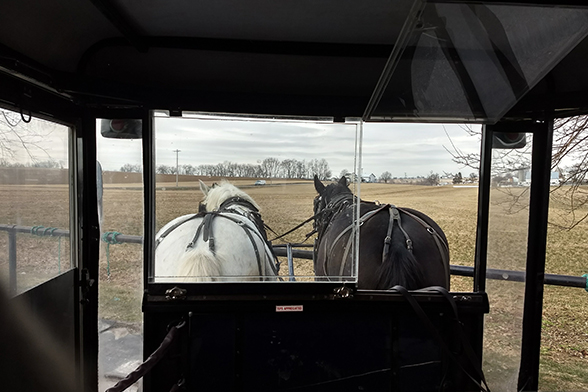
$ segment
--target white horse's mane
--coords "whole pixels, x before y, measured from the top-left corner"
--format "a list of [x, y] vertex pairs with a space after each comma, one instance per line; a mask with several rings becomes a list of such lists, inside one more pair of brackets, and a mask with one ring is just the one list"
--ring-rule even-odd
[[219, 208], [222, 203], [232, 197], [239, 197], [247, 201], [260, 211], [260, 208], [254, 200], [247, 194], [226, 180], [223, 179], [219, 185], [209, 188], [201, 182], [201, 188], [206, 197], [203, 202], [206, 206], [207, 211], [211, 211]]

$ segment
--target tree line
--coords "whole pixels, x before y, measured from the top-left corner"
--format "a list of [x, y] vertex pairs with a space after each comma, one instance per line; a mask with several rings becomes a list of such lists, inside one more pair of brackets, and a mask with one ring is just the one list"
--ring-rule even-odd
[[[324, 159], [301, 160], [291, 159], [287, 159], [281, 160], [274, 157], [268, 157], [256, 164], [244, 164], [228, 161], [216, 164], [207, 164], [197, 165], [185, 164], [176, 166], [160, 164], [156, 166], [156, 174], [171, 174], [226, 177], [240, 177], [283, 178], [306, 179], [312, 178], [316, 173], [321, 180], [327, 180], [331, 178], [332, 174], [328, 162]], [[125, 164], [119, 170], [123, 172], [142, 172], [142, 166], [137, 164]]]
[[[478, 176], [474, 173], [470, 173], [469, 177], [464, 177], [460, 171], [456, 174], [444, 172], [444, 177], [451, 180], [453, 184], [460, 184], [468, 182], [473, 183], [478, 181]], [[440, 184], [441, 178], [439, 174], [431, 171], [429, 175], [425, 176], [417, 176], [414, 183], [417, 185], [428, 185], [435, 186]], [[385, 171], [380, 176], [378, 181], [386, 183], [398, 177], [392, 177], [392, 175], [389, 171]]]
[[60, 169], [68, 168], [63, 161], [50, 160], [30, 162], [27, 163], [11, 162], [5, 159], [0, 159], [0, 167], [25, 168], [37, 168]]

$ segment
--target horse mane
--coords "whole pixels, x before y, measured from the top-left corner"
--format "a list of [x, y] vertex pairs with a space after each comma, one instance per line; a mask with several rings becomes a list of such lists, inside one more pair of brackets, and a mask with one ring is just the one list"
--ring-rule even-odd
[[210, 189], [203, 202], [206, 206], [206, 211], [211, 211], [219, 208], [223, 202], [233, 197], [238, 197], [252, 204], [257, 210], [261, 210], [257, 204], [249, 195], [232, 184], [226, 180], [223, 179], [219, 185], [211, 188]]

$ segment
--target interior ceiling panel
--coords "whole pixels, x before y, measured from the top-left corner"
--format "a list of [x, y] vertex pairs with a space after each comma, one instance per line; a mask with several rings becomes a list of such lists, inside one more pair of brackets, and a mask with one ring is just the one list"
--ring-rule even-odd
[[505, 4], [513, 2], [426, 2], [407, 0], [330, 0], [326, 1], [222, 0], [176, 0], [169, 2], [153, 0], [3, 0], [0, 4], [0, 73], [37, 85], [82, 105], [120, 107], [134, 106], [196, 110], [344, 117], [362, 117], [369, 121], [462, 121], [493, 122], [504, 116], [510, 118], [533, 118], [553, 106], [562, 115], [588, 113], [588, 78], [584, 73], [588, 57], [587, 30], [582, 27], [588, 11], [579, 1], [562, 3], [565, 7], [542, 6], [518, 0], [517, 19]]
[[0, 44], [5, 46], [50, 69], [60, 71], [75, 72], [79, 60], [87, 49], [96, 42], [105, 38], [119, 36], [119, 32], [95, 6], [89, 1], [81, 1], [69, 0], [65, 1], [55, 0], [40, 1], [34, 0], [1, 0], [0, 5]]
[[382, 0], [366, 0], [362, 1], [350, 0], [328, 1], [305, 0], [293, 1], [258, 0], [251, 1], [215, 0], [194, 1], [182, 0], [165, 2], [157, 1], [126, 0], [121, 2], [121, 8], [127, 14], [132, 16], [140, 28], [152, 36], [194, 37], [270, 41], [367, 44], [382, 44], [393, 45], [399, 33], [411, 3], [406, 1]]
[[[96, 53], [85, 71], [89, 75], [122, 82], [133, 80], [137, 83], [148, 84], [152, 87], [182, 89], [197, 87], [199, 91], [209, 91], [271, 94], [281, 90], [295, 95], [314, 94], [320, 95], [369, 96], [385, 63], [385, 58], [362, 59], [351, 57], [324, 57], [316, 56], [263, 54], [179, 49], [153, 48], [145, 53], [134, 53], [134, 49], [126, 47], [108, 47]], [[312, 84], [300, 82], [301, 80], [312, 81]]]

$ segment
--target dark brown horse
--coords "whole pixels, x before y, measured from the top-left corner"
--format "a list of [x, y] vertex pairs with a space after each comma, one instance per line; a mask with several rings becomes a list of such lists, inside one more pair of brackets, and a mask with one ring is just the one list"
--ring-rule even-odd
[[[449, 252], [446, 238], [440, 227], [428, 216], [416, 210], [372, 202], [360, 201], [360, 222], [358, 287], [364, 289], [380, 289], [385, 290], [400, 285], [410, 290], [433, 286], [442, 286], [449, 290]], [[314, 184], [318, 195], [314, 200], [315, 227], [318, 233], [315, 249], [314, 265], [316, 276], [351, 276], [352, 257], [351, 244], [354, 196], [347, 185], [347, 179], [343, 177], [337, 182], [325, 186], [315, 175]]]

